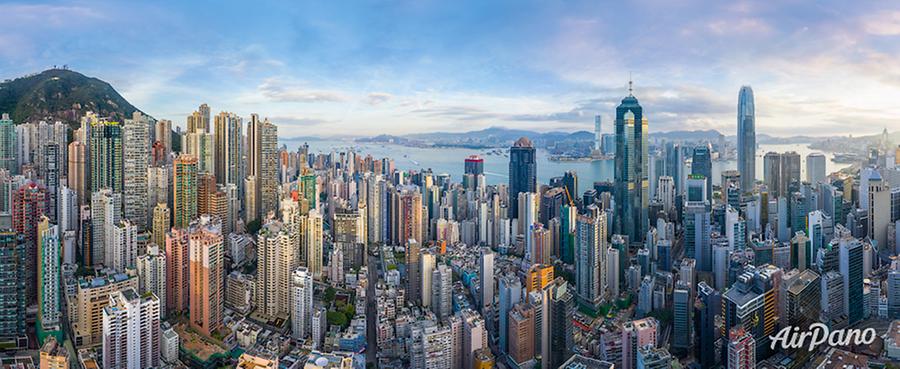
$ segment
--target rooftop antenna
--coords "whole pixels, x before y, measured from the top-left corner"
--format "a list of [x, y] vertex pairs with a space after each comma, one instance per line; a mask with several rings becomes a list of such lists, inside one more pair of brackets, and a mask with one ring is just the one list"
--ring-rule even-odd
[[631, 72], [629, 72], [629, 86], [628, 90], [629, 92], [629, 96], [633, 96], [633, 84]]

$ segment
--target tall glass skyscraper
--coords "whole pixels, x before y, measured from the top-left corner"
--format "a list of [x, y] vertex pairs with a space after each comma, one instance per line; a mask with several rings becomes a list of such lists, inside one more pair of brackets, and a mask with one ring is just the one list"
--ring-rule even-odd
[[753, 92], [751, 86], [742, 86], [740, 90], [739, 95], [737, 118], [737, 132], [738, 170], [741, 175], [741, 186], [744, 191], [750, 191], [755, 181], [755, 171], [756, 167], [755, 156], [756, 145], [755, 126], [755, 112]]
[[642, 113], [642, 108], [638, 101], [633, 95], [629, 86], [629, 94], [616, 109], [615, 133], [616, 137], [615, 178], [615, 233], [627, 236], [630, 242], [641, 242], [648, 228], [649, 217], [648, 142], [648, 124], [647, 119]]
[[509, 174], [509, 199], [508, 206], [510, 218], [518, 216], [518, 194], [522, 192], [536, 192], [537, 187], [536, 180], [536, 170], [535, 149], [531, 141], [525, 137], [520, 137], [510, 149]]
[[707, 143], [706, 145], [695, 146], [692, 157], [692, 174], [697, 175], [701, 175], [705, 177], [707, 183], [706, 188], [706, 199], [712, 203], [712, 177], [711, 148]]

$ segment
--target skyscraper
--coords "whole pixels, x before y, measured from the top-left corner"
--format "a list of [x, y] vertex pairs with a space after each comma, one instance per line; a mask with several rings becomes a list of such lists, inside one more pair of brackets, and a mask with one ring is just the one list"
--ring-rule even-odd
[[605, 212], [593, 217], [584, 215], [578, 216], [577, 220], [575, 242], [575, 261], [576, 293], [579, 300], [591, 306], [599, 306], [603, 297], [603, 284], [601, 279], [606, 272], [606, 267], [604, 263], [607, 246], [607, 224]]
[[296, 245], [296, 232], [292, 232], [290, 228], [277, 221], [269, 221], [258, 234], [257, 248], [258, 260], [258, 269], [256, 285], [256, 304], [258, 312], [270, 318], [291, 314], [291, 287], [292, 275], [299, 265], [299, 257]]
[[83, 205], [88, 203], [90, 192], [88, 189], [87, 174], [86, 148], [85, 144], [79, 141], [73, 141], [68, 146], [68, 175], [67, 179], [68, 187], [75, 191], [78, 197], [79, 204]]
[[156, 367], [160, 366], [160, 306], [159, 301], [155, 295], [139, 295], [134, 288], [129, 288], [114, 292], [109, 295], [109, 305], [102, 310], [102, 336], [103, 368], [132, 369]]
[[494, 252], [488, 247], [482, 247], [479, 259], [479, 277], [481, 284], [480, 288], [481, 294], [479, 301], [481, 305], [481, 310], [483, 314], [493, 303], [494, 293]]
[[26, 327], [26, 309], [27, 305], [26, 294], [26, 265], [25, 240], [24, 236], [11, 230], [0, 231], [0, 342], [11, 347], [23, 347], [27, 344]]
[[0, 168], [8, 170], [10, 174], [18, 174], [18, 163], [16, 145], [16, 127], [14, 123], [10, 118], [8, 114], [4, 113], [0, 118]]
[[91, 184], [90, 189], [95, 192], [105, 188], [109, 188], [118, 193], [123, 193], [123, 178], [124, 171], [122, 125], [118, 122], [104, 122], [98, 121], [91, 124], [90, 137], [90, 168]]
[[432, 302], [431, 309], [441, 321], [452, 313], [452, 272], [449, 266], [445, 264], [439, 264], [435, 269], [432, 275]]
[[215, 116], [215, 148], [216, 152], [215, 157], [216, 162], [215, 167], [215, 173], [217, 184], [232, 184], [236, 185], [240, 188], [243, 184], [243, 177], [240, 169], [243, 167], [242, 158], [243, 152], [242, 121], [240, 117], [232, 113], [222, 112]]
[[311, 334], [312, 317], [313, 309], [313, 295], [314, 287], [311, 275], [306, 267], [297, 267], [293, 272], [291, 278], [290, 297], [291, 295], [290, 310], [290, 314], [292, 325], [292, 337], [299, 342], [303, 340]]
[[806, 180], [814, 185], [825, 180], [826, 174], [826, 157], [821, 153], [809, 153], [806, 158]]
[[179, 228], [187, 228], [191, 222], [198, 214], [197, 198], [198, 192], [198, 172], [197, 159], [189, 155], [181, 155], [174, 162], [173, 200], [174, 210], [174, 227]]
[[692, 159], [692, 175], [701, 175], [705, 177], [706, 183], [706, 199], [711, 202], [712, 200], [712, 169], [711, 148], [709, 144], [701, 145], [694, 148]]
[[124, 143], [122, 147], [124, 158], [124, 172], [123, 197], [124, 207], [123, 216], [137, 226], [139, 230], [145, 229], [148, 223], [147, 219], [149, 204], [147, 195], [148, 185], [147, 171], [149, 164], [150, 145], [149, 138], [149, 118], [136, 111], [131, 119], [126, 119], [123, 128]]
[[166, 233], [166, 247], [167, 263], [166, 267], [167, 277], [167, 294], [166, 299], [168, 311], [172, 313], [179, 313], [187, 310], [189, 299], [189, 244], [188, 233], [187, 229], [172, 228], [170, 232]]
[[165, 319], [167, 305], [166, 301], [167, 293], [167, 262], [166, 255], [161, 247], [154, 244], [147, 247], [146, 253], [137, 258], [137, 267], [139, 279], [139, 291], [142, 293], [152, 293], [159, 299], [160, 318]]
[[629, 83], [629, 94], [616, 109], [616, 118], [615, 195], [615, 233], [625, 235], [632, 242], [641, 242], [644, 238], [649, 224], [649, 210], [648, 125], [647, 118], [643, 115], [641, 106], [632, 93], [630, 81]]
[[220, 224], [214, 222], [208, 216], [204, 216], [191, 223], [189, 235], [189, 293], [190, 325], [199, 332], [208, 337], [222, 325], [224, 296], [224, 247]]
[[509, 174], [509, 192], [508, 213], [510, 218], [518, 216], [518, 194], [524, 192], [537, 192], [537, 169], [535, 157], [535, 149], [531, 141], [525, 137], [520, 137], [513, 145], [510, 149]]
[[37, 226], [38, 230], [39, 243], [37, 248], [38, 256], [38, 313], [39, 335], [46, 334], [53, 334], [58, 340], [62, 340], [60, 302], [61, 294], [60, 290], [61, 272], [61, 249], [59, 239], [59, 226], [51, 225], [47, 216], [42, 216]]
[[543, 304], [542, 309], [543, 317], [541, 347], [543, 369], [559, 368], [572, 354], [572, 349], [574, 345], [573, 328], [573, 318], [575, 306], [575, 300], [570, 287], [565, 280], [559, 277], [544, 288], [542, 300]]
[[755, 156], [756, 148], [755, 121], [755, 112], [753, 92], [751, 86], [742, 86], [739, 93], [737, 113], [738, 159], [738, 170], [741, 175], [741, 188], [745, 191], [751, 191], [756, 178], [755, 176], [756, 166]]
[[39, 235], [38, 230], [38, 224], [42, 216], [47, 213], [48, 204], [46, 191], [41, 185], [28, 181], [13, 193], [13, 204], [12, 217], [13, 229], [18, 233], [24, 235], [26, 258], [26, 276], [27, 286], [26, 293], [29, 303], [34, 303], [36, 299], [37, 283], [37, 248]]

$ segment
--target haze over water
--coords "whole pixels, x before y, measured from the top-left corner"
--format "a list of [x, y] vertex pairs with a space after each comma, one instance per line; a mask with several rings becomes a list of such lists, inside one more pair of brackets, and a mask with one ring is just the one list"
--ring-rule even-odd
[[[489, 185], [503, 184], [508, 181], [508, 173], [509, 157], [502, 154], [486, 155], [487, 149], [449, 148], [422, 148], [391, 144], [358, 143], [350, 140], [345, 141], [333, 140], [307, 141], [311, 153], [341, 152], [353, 147], [362, 156], [369, 154], [378, 159], [386, 157], [393, 159], [396, 167], [403, 170], [417, 170], [431, 168], [435, 174], [448, 173], [455, 182], [461, 180], [464, 168], [464, 160], [467, 156], [475, 154], [480, 155], [484, 158], [485, 177]], [[579, 182], [578, 194], [582, 192], [595, 181], [613, 181], [614, 161], [608, 160], [573, 162], [559, 162], [551, 161], [546, 150], [538, 149], [536, 158], [538, 163], [537, 174], [539, 183], [549, 183], [550, 178], [560, 176], [568, 170], [574, 170], [578, 174]], [[761, 145], [757, 148], [756, 175], [758, 180], [763, 180], [763, 155], [769, 151], [780, 152], [795, 151], [801, 155], [801, 179], [806, 177], [806, 155], [815, 152], [823, 152], [826, 156], [826, 172], [832, 173], [850, 165], [832, 162], [833, 153], [809, 149], [806, 143], [791, 144]], [[737, 168], [736, 161], [713, 161], [713, 183], [718, 184], [721, 179], [721, 171]], [[286, 145], [291, 150], [296, 150], [304, 141], [285, 141], [280, 143]]]

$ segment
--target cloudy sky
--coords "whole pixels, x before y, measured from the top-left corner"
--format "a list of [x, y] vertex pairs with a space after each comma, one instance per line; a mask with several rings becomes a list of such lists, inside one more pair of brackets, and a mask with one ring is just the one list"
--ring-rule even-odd
[[756, 95], [757, 132], [773, 135], [847, 135], [900, 130], [900, 4], [888, 1], [703, 1], [681, 0], [595, 1], [256, 1], [252, 7], [222, 4], [218, 1], [126, 2], [118, 1], [0, 2], [0, 78], [7, 79], [59, 65], [108, 81], [133, 104], [152, 115], [184, 125], [185, 116], [206, 101], [214, 112], [225, 110], [245, 116], [256, 112], [278, 123], [282, 136], [398, 134], [428, 131], [461, 131], [496, 126], [544, 131], [592, 129], [594, 115], [601, 114], [606, 132], [611, 131], [615, 104], [625, 95], [630, 74], [652, 130], [715, 129], [734, 135], [737, 93], [741, 85], [751, 84]]

